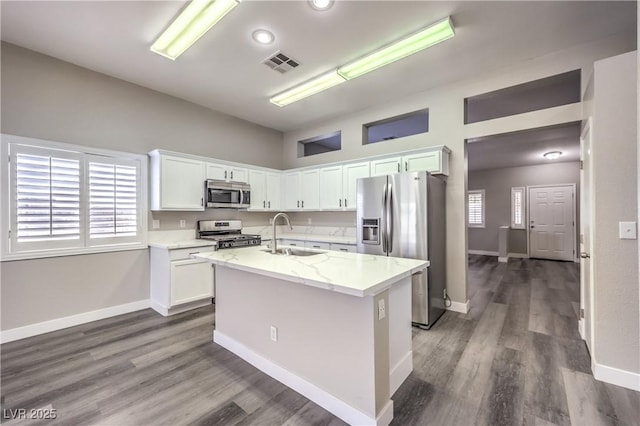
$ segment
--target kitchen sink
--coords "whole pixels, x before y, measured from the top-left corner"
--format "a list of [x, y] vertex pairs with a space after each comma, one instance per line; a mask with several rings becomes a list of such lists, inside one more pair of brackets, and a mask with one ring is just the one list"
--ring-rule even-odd
[[[321, 254], [326, 253], [321, 251], [312, 251], [296, 249], [288, 248], [278, 248], [275, 254], [277, 255], [294, 256], [309, 256]], [[264, 251], [269, 253], [273, 252], [269, 249]]]

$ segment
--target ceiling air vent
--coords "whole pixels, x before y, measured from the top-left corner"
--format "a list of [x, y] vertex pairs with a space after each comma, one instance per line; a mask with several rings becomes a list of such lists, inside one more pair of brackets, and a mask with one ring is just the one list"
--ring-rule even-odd
[[279, 73], [283, 74], [299, 66], [300, 62], [291, 58], [287, 55], [280, 51], [278, 51], [265, 60], [263, 63]]

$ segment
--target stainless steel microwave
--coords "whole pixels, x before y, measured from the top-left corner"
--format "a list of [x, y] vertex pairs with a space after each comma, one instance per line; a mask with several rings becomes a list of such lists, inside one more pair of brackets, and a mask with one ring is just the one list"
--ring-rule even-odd
[[220, 181], [221, 180], [207, 180], [205, 183], [205, 199], [207, 208], [248, 208], [250, 205], [250, 185], [245, 183]]

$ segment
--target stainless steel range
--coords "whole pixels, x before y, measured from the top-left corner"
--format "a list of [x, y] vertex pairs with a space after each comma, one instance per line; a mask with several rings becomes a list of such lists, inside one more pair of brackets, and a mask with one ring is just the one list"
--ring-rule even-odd
[[200, 220], [197, 224], [197, 238], [214, 241], [216, 242], [216, 250], [221, 249], [239, 247], [252, 246], [261, 244], [261, 236], [252, 234], [241, 234], [242, 222], [239, 220]]

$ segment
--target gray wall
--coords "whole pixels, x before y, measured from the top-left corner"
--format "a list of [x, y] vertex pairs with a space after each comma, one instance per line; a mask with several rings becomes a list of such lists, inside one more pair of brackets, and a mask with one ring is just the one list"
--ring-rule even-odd
[[[485, 222], [485, 228], [468, 228], [468, 250], [477, 250], [498, 252], [498, 227], [504, 225], [509, 226], [511, 210], [511, 188], [535, 185], [570, 184], [576, 184], [577, 196], [579, 192], [580, 170], [578, 162], [565, 162], [530, 166], [506, 168], [468, 172], [468, 190], [484, 189], [486, 199]], [[510, 230], [509, 253], [527, 254], [527, 230]], [[576, 200], [576, 215], [579, 219], [579, 196]], [[529, 222], [527, 218], [528, 207], [525, 202], [525, 224]], [[576, 247], [578, 247], [578, 240], [576, 235]], [[579, 229], [578, 222], [575, 230]]]
[[593, 115], [592, 140], [593, 201], [592, 220], [593, 249], [591, 255], [593, 265], [595, 290], [593, 295], [595, 302], [595, 359], [597, 363], [640, 374], [640, 325], [638, 260], [638, 240], [620, 240], [618, 234], [618, 221], [636, 221], [638, 217], [638, 206], [637, 113], [637, 53], [634, 52], [594, 63], [592, 107], [588, 104]]
[[[1, 131], [5, 133], [75, 144], [144, 154], [152, 149], [159, 148], [281, 169], [282, 134], [278, 132], [166, 95], [6, 43], [1, 44]], [[0, 307], [2, 311], [0, 329], [4, 330], [141, 300], [149, 299], [149, 270], [148, 249], [113, 253], [62, 257], [47, 259], [3, 262], [0, 271]], [[191, 213], [154, 213], [150, 218], [160, 219], [162, 229], [178, 229], [178, 219], [188, 219], [188, 227], [193, 228], [198, 215]], [[267, 219], [266, 215], [236, 214], [237, 217], [260, 223]], [[202, 214], [207, 217], [223, 217], [229, 212], [220, 211]]]

